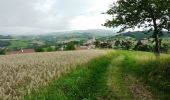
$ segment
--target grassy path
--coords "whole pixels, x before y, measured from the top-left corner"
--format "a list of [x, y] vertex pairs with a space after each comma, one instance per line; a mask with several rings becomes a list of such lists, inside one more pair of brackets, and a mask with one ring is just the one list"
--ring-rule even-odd
[[128, 87], [127, 88], [127, 84], [125, 82], [125, 77], [124, 73], [122, 73], [121, 67], [120, 67], [122, 63], [123, 62], [125, 57], [122, 55], [116, 54], [118, 55], [114, 55], [116, 56], [113, 60], [112, 58], [112, 63], [110, 65], [108, 71], [109, 72], [108, 79], [108, 87], [113, 91], [111, 92], [115, 94], [117, 100], [132, 100], [132, 95]]
[[109, 68], [108, 85], [108, 86], [116, 96], [117, 99], [120, 100], [154, 100], [152, 96], [152, 94], [142, 83], [137, 80], [135, 76], [134, 76], [129, 73], [128, 73], [130, 69], [135, 63], [131, 58], [127, 59], [127, 57], [126, 55], [121, 53], [117, 53], [117, 55], [116, 59], [112, 59], [112, 62]]

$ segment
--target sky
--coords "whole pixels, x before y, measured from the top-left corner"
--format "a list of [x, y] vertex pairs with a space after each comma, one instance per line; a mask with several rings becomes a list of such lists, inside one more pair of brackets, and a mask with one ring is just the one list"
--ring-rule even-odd
[[105, 29], [105, 27], [101, 26], [110, 16], [101, 13], [106, 11], [109, 9], [109, 5], [113, 3], [116, 0], [0, 0], [0, 33], [4, 33], [11, 32], [20, 34], [25, 33], [42, 33], [58, 31], [82, 30], [91, 29]]

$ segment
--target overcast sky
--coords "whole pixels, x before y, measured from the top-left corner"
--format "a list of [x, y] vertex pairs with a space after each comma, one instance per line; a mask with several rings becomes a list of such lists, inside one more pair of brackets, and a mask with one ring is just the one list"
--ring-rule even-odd
[[96, 29], [101, 29], [105, 28], [101, 26], [105, 21], [109, 17], [106, 15], [101, 14], [101, 13], [106, 11], [109, 7], [109, 6], [114, 0], [0, 0], [0, 33], [5, 32], [26, 33], [44, 32], [61, 31], [77, 30]]

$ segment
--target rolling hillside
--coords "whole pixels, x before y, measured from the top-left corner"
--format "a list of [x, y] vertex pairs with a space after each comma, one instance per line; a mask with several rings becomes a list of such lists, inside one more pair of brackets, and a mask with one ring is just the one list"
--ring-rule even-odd
[[[143, 31], [137, 31], [133, 32], [126, 32], [118, 35], [124, 37], [129, 37], [133, 38], [137, 40], [142, 40], [140, 39], [148, 38], [152, 37], [152, 32], [148, 33]], [[170, 38], [170, 34], [166, 32], [165, 31], [161, 37], [162, 38]], [[113, 35], [113, 37], [114, 37], [114, 36]]]
[[85, 30], [69, 31], [57, 32], [49, 33], [45, 35], [39, 35], [35, 37], [39, 39], [50, 40], [48, 39], [59, 41], [64, 41], [68, 40], [66, 41], [72, 40], [79, 41], [83, 40], [81, 41], [86, 41], [94, 37], [98, 38], [107, 37], [114, 36], [116, 34], [115, 31], [111, 30], [99, 30], [95, 29], [97, 30]]

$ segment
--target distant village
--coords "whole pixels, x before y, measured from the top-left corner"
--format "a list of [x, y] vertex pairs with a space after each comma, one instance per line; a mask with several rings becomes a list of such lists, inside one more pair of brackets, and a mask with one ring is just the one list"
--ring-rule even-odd
[[[95, 46], [96, 38], [94, 37], [91, 39], [90, 39], [81, 45], [77, 45], [73, 44], [74, 45], [71, 45], [75, 47], [70, 48], [70, 50], [85, 50], [94, 49], [97, 47]], [[17, 54], [34, 53], [37, 52], [42, 52], [40, 51], [42, 50], [38, 51], [35, 49], [24, 49], [20, 48], [22, 49], [15, 51], [8, 51], [4, 54], [8, 55]], [[69, 42], [74, 42], [73, 41], [69, 41], [61, 43], [65, 45], [61, 45], [61, 47], [59, 47], [57, 51], [64, 51], [65, 49], [66, 48], [67, 48], [67, 44], [71, 43]], [[51, 49], [56, 49], [55, 48], [55, 46], [50, 46]], [[68, 49], [69, 51], [69, 47]], [[52, 51], [54, 50], [50, 50]]]
[[[92, 38], [86, 41], [80, 43], [80, 41], [65, 41], [56, 46], [54, 45], [40, 46], [33, 48], [21, 48], [18, 50], [11, 51], [7, 50], [6, 50], [4, 54], [6, 55], [19, 54], [31, 53], [40, 52], [47, 52], [58, 51], [75, 50], [86, 50], [99, 48], [100, 49], [108, 48], [109, 49], [114, 49], [131, 50], [145, 51], [149, 51], [149, 52], [154, 50], [154, 43], [152, 38], [145, 38], [141, 40], [136, 40], [130, 37], [125, 37], [122, 39], [118, 38], [110, 39], [103, 39], [105, 40], [96, 39], [96, 37], [92, 37]], [[165, 44], [162, 44], [161, 47], [162, 52], [169, 52], [169, 48], [170, 46]]]

